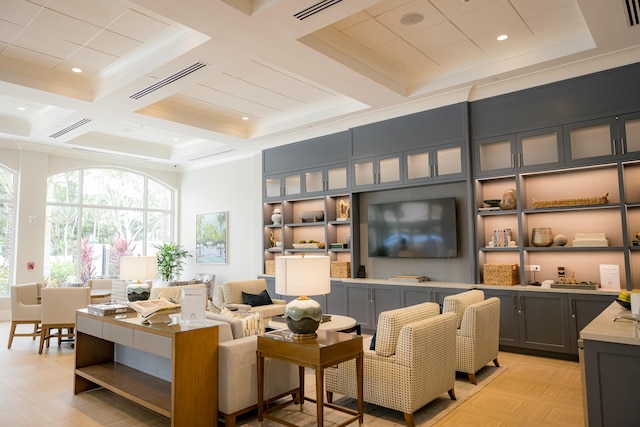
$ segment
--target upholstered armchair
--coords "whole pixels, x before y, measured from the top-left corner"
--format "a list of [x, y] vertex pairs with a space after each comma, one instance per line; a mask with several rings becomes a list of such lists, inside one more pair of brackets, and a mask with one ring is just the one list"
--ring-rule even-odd
[[258, 311], [262, 313], [262, 318], [266, 324], [272, 316], [284, 315], [286, 300], [271, 298], [272, 304], [253, 306], [245, 304], [242, 293], [254, 295], [258, 295], [267, 290], [266, 279], [255, 279], [250, 280], [226, 282], [220, 285], [214, 286], [213, 305], [219, 308], [227, 307], [234, 308], [256, 312]]
[[[423, 303], [412, 306], [380, 313], [375, 338], [374, 350], [370, 350], [370, 340], [364, 340], [364, 401], [402, 412], [408, 427], [414, 427], [413, 413], [445, 392], [454, 400], [455, 364], [456, 318], [452, 312], [440, 315], [438, 303]], [[332, 402], [334, 393], [357, 399], [357, 390], [355, 361], [349, 361], [325, 370], [327, 401]]]
[[[8, 345], [10, 350], [14, 337], [19, 337], [30, 336], [33, 340], [40, 335], [39, 327], [41, 322], [41, 306], [38, 300], [39, 293], [42, 285], [39, 283], [30, 283], [26, 284], [19, 284], [10, 286], [11, 312], [11, 324]], [[24, 332], [16, 333], [16, 329], [19, 324], [24, 324], [33, 325], [33, 331], [28, 333]]]
[[109, 295], [98, 297], [92, 297], [92, 303], [107, 303], [111, 301], [112, 281], [111, 279], [89, 279], [87, 282], [87, 286], [92, 290], [98, 290], [98, 289], [102, 290], [109, 291]]
[[485, 300], [483, 291], [477, 290], [472, 290], [455, 295], [448, 296], [444, 299], [443, 312], [451, 312], [456, 314], [459, 328], [457, 332], [456, 343], [456, 371], [467, 373], [471, 383], [477, 384], [475, 373], [491, 361], [498, 367], [500, 312], [500, 300], [495, 297]]
[[[90, 287], [69, 287], [67, 288], [41, 288], [42, 324], [40, 338], [39, 353], [42, 353], [45, 342], [48, 349], [51, 338], [57, 338], [60, 346], [63, 337], [73, 338], [76, 319], [76, 309], [85, 308], [90, 304]], [[58, 332], [51, 332], [56, 329]]]

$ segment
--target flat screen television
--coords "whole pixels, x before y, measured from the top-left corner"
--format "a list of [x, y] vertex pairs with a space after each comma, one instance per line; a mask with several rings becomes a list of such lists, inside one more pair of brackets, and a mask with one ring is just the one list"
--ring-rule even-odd
[[368, 205], [368, 252], [370, 257], [421, 258], [457, 258], [457, 226], [455, 197], [445, 198], [375, 204]]

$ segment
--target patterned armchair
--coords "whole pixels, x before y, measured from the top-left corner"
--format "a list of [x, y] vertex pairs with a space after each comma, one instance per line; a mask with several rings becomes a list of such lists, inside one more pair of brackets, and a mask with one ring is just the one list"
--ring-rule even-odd
[[500, 312], [500, 300], [495, 297], [484, 300], [484, 292], [477, 290], [473, 290], [454, 295], [444, 298], [443, 312], [454, 312], [458, 319], [458, 328], [456, 340], [456, 371], [467, 373], [472, 384], [478, 384], [474, 374], [491, 361], [498, 367]]
[[[412, 306], [380, 313], [375, 338], [375, 350], [369, 350], [370, 339], [364, 342], [364, 401], [377, 405], [403, 412], [405, 421], [409, 427], [414, 427], [413, 413], [445, 392], [454, 400], [456, 315], [449, 313], [440, 315], [438, 303], [424, 303]], [[357, 390], [355, 361], [352, 360], [325, 370], [327, 401], [332, 402], [334, 392], [353, 398], [357, 398]]]

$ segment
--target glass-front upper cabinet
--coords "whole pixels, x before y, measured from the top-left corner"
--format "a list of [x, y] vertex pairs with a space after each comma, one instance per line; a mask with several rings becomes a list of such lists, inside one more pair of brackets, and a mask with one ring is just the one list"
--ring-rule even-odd
[[265, 200], [270, 201], [277, 200], [283, 198], [289, 198], [299, 196], [302, 192], [302, 180], [300, 171], [287, 174], [281, 174], [265, 177], [263, 185], [264, 196]]
[[640, 113], [633, 113], [631, 114], [623, 115], [618, 118], [618, 130], [621, 147], [621, 155], [626, 159], [640, 159]]
[[485, 176], [508, 175], [516, 172], [539, 171], [558, 167], [564, 165], [564, 154], [562, 148], [562, 133], [560, 127], [554, 127], [474, 141], [476, 176], [480, 177]]
[[353, 161], [353, 189], [375, 188], [402, 184], [402, 167], [400, 154], [391, 154], [393, 155], [380, 156]]
[[405, 152], [404, 157], [405, 183], [413, 183], [456, 179], [465, 177], [464, 158], [464, 152], [461, 143], [456, 143]]
[[566, 144], [565, 149], [566, 151], [567, 163], [576, 165], [585, 164], [591, 164], [609, 161], [613, 160], [618, 153], [619, 149], [619, 145], [616, 139], [616, 121], [615, 117], [610, 117], [574, 123], [563, 126]]
[[304, 171], [304, 195], [315, 195], [330, 194], [336, 192], [343, 192], [348, 190], [348, 164], [344, 164], [336, 165], [320, 168], [308, 170]]

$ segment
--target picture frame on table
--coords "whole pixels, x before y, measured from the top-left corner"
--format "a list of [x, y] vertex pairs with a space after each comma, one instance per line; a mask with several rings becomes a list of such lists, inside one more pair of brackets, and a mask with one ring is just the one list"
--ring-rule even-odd
[[226, 264], [228, 261], [227, 257], [228, 241], [228, 211], [196, 215], [196, 263], [201, 264]]

